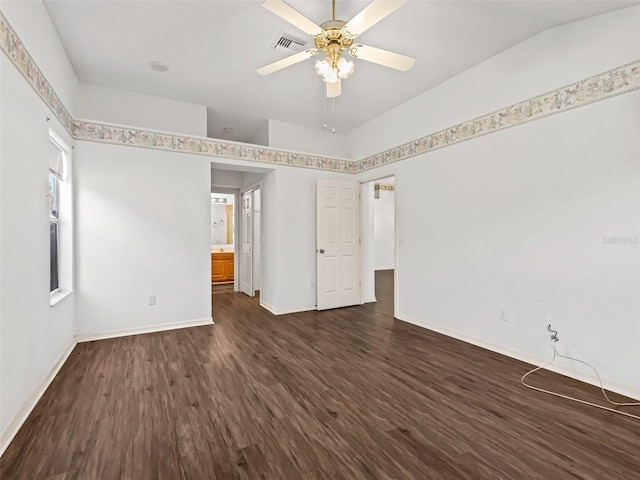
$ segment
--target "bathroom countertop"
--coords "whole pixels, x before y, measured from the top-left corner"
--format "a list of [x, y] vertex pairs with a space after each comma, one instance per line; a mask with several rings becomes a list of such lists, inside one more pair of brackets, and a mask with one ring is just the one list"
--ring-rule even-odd
[[233, 247], [219, 246], [211, 246], [211, 253], [231, 253], [235, 252]]

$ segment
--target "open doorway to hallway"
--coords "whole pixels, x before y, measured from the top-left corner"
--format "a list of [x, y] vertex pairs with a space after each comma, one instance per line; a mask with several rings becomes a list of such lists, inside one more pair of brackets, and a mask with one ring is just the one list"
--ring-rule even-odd
[[212, 292], [233, 290], [235, 273], [234, 263], [235, 251], [234, 244], [236, 199], [237, 193], [228, 190], [222, 191], [215, 189], [211, 193], [211, 222], [210, 226], [211, 246], [211, 274]]
[[364, 303], [376, 301], [381, 287], [386, 286], [392, 290], [388, 294], [394, 297], [395, 282], [384, 282], [380, 285], [376, 285], [380, 278], [394, 278], [396, 266], [395, 197], [396, 193], [395, 176], [390, 176], [361, 183], [361, 217], [363, 245], [362, 252], [363, 265], [362, 280], [362, 294]]
[[261, 181], [272, 170], [263, 168], [212, 162], [211, 169], [211, 282], [212, 294], [240, 292], [253, 296], [259, 293], [262, 268], [261, 254], [262, 234], [262, 214]]

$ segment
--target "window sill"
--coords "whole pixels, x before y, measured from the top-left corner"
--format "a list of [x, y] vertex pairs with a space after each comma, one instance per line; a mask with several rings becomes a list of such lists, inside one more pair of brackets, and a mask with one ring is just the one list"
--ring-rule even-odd
[[65, 298], [69, 296], [73, 293], [72, 289], [71, 291], [60, 291], [50, 297], [50, 307], [52, 307], [56, 305], [62, 301]]

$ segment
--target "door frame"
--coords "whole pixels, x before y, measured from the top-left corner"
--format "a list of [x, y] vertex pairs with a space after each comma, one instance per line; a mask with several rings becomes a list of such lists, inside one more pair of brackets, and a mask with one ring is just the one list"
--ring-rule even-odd
[[[259, 241], [261, 241], [263, 235], [262, 214], [263, 206], [262, 199], [262, 181], [258, 181], [238, 190], [238, 202], [240, 202], [244, 193], [254, 192], [259, 189], [261, 193], [260, 203], [261, 207], [261, 213], [259, 222], [260, 228], [260, 237]], [[238, 241], [237, 246], [233, 248], [241, 254], [235, 256], [237, 262], [236, 266], [239, 273], [236, 279], [236, 291], [242, 291], [240, 283], [240, 274], [242, 266], [240, 262], [242, 257], [241, 248], [242, 222], [236, 222], [236, 226], [238, 235], [233, 239]], [[254, 203], [255, 198], [252, 197], [251, 207], [252, 209], [252, 247], [252, 263], [253, 261], [253, 252], [255, 251], [255, 247], [253, 244], [254, 236], [253, 234], [255, 222], [255, 215], [253, 215]], [[259, 279], [260, 287], [262, 287], [262, 267], [263, 255], [262, 248], [260, 248], [259, 267]], [[251, 297], [255, 297], [255, 284], [252, 277], [252, 293]], [[253, 278], [253, 266], [252, 264], [252, 276]]]
[[[397, 318], [399, 310], [399, 275], [398, 254], [400, 245], [398, 231], [398, 176], [395, 169], [385, 174], [379, 174], [369, 177], [359, 179], [360, 185], [385, 179], [394, 176], [394, 265], [394, 317]], [[361, 258], [363, 255], [365, 242], [374, 240], [366, 235], [363, 227], [363, 223], [361, 220], [360, 233], [362, 241], [361, 250]], [[361, 195], [360, 204], [361, 216], [363, 209], [363, 200]], [[364, 278], [364, 262], [362, 262], [361, 277]], [[362, 301], [364, 304], [364, 296], [361, 291]]]

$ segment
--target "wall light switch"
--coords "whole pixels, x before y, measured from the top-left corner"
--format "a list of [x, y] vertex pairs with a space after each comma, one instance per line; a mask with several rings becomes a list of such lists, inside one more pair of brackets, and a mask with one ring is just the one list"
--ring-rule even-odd
[[156, 298], [155, 294], [151, 294], [153, 295], [148, 295], [148, 305], [151, 306], [156, 304]]

